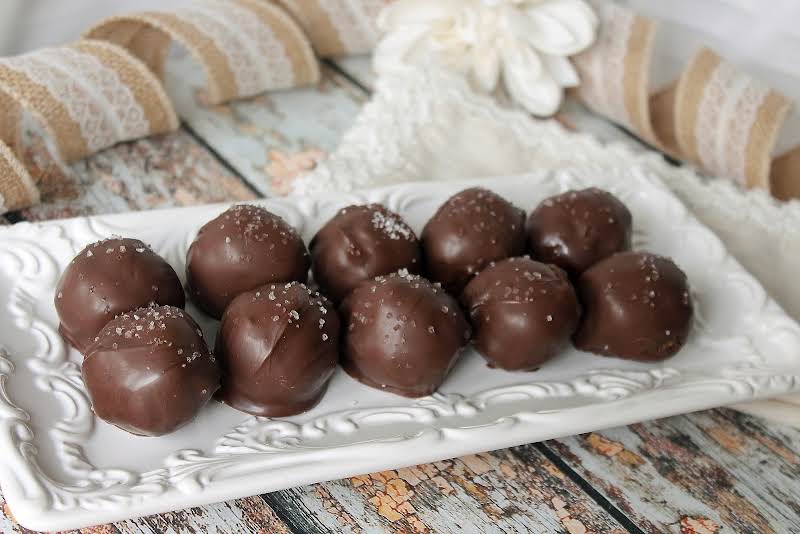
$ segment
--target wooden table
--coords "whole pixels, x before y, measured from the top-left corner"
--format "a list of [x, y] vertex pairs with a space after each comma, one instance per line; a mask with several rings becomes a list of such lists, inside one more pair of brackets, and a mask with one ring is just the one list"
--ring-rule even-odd
[[[800, 432], [725, 409], [720, 409], [386, 472], [377, 473], [82, 530], [88, 532], [155, 533], [167, 532], [296, 533], [341, 532], [566, 532], [577, 534], [586, 532], [779, 533], [800, 532]], [[92, 214], [251, 199], [270, 194], [273, 180], [281, 187], [306, 161], [295, 154], [331, 151], [368, 96], [371, 79], [365, 59], [326, 64], [324, 82], [317, 88], [265, 95], [247, 101], [209, 109], [197, 108], [188, 90], [170, 86], [185, 124], [176, 133], [119, 146], [68, 167], [37, 157], [35, 173], [42, 180], [43, 204], [6, 216], [1, 224]], [[564, 119], [605, 139], [629, 139], [624, 133], [571, 105]], [[22, 532], [3, 502], [0, 526], [7, 532]]]

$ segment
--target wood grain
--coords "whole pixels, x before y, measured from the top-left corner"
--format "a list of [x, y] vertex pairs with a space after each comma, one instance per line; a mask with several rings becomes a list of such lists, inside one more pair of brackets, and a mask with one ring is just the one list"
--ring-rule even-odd
[[391, 532], [400, 533], [457, 532], [472, 533], [530, 532], [589, 532], [622, 533], [625, 529], [541, 454], [534, 451], [523, 459], [512, 450], [505, 450], [373, 474], [270, 494], [263, 497], [276, 509], [286, 513], [286, 521], [298, 532]]
[[547, 442], [549, 448], [645, 532], [676, 530], [676, 526], [702, 520], [707, 531], [770, 533], [800, 532], [800, 430], [765, 423], [761, 420], [730, 410], [721, 409], [637, 424], [625, 427]]

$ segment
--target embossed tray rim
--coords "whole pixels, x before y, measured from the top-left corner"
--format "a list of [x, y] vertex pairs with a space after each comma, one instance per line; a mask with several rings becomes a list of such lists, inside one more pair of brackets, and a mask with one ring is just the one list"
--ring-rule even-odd
[[[211, 432], [215, 454], [180, 449], [164, 460], [165, 468], [142, 472], [94, 468], [79, 447], [90, 441], [96, 424], [80, 405], [81, 383], [68, 354], [59, 360], [59, 339], [51, 337], [52, 318], [39, 318], [36, 310], [52, 308], [52, 289], [60, 267], [72, 258], [64, 250], [75, 251], [100, 236], [180, 228], [184, 223], [194, 230], [229, 204], [82, 218], [33, 224], [22, 223], [0, 231], [0, 300], [0, 335], [7, 320], [26, 327], [46, 348], [42, 362], [33, 356], [25, 360], [11, 353], [0, 354], [0, 486], [17, 521], [29, 528], [47, 530], [74, 528], [226, 500], [275, 490], [575, 434], [800, 390], [800, 329], [725, 250], [721, 242], [686, 210], [665, 186], [645, 170], [633, 168], [624, 175], [585, 176], [586, 170], [536, 173], [498, 180], [408, 184], [314, 198], [257, 200], [302, 227], [306, 238], [339, 207], [354, 202], [381, 201], [405, 215], [414, 210], [415, 203], [436, 202], [469, 185], [485, 185], [515, 200], [530, 195], [534, 184], [541, 190], [537, 197], [580, 185], [598, 185], [611, 190], [629, 202], [645, 202], [673, 227], [683, 230], [694, 253], [705, 255], [760, 307], [753, 331], [708, 346], [740, 351], [730, 365], [689, 366], [678, 370], [672, 364], [631, 366], [615, 360], [603, 359], [607, 372], [598, 368], [562, 381], [521, 380], [517, 374], [509, 384], [467, 394], [447, 393], [412, 403], [400, 400], [390, 415], [408, 417], [423, 430], [413, 435], [327, 447], [313, 447], [313, 440], [356, 435], [372, 416], [377, 421], [391, 411], [388, 406], [355, 408], [288, 425], [251, 418], [223, 435]], [[45, 377], [36, 394], [74, 395], [75, 408], [46, 424], [48, 435], [36, 435], [31, 427], [39, 422], [14, 404], [11, 393], [17, 375], [12, 364], [39, 369], [37, 378]], [[59, 443], [79, 446], [61, 450], [59, 458], [74, 480], [55, 480], [41, 467], [37, 447], [55, 435]], [[511, 396], [523, 403], [570, 399], [591, 402], [551, 409], [509, 411], [487, 423], [447, 426], [448, 419], [479, 422], [481, 416], [513, 404]], [[156, 243], [153, 247], [175, 263], [194, 235], [189, 231], [179, 235], [175, 243]], [[45, 247], [58, 258], [48, 267], [46, 259], [26, 250]], [[266, 428], [271, 431], [266, 440], [253, 437]], [[8, 277], [9, 268], [19, 265], [19, 276]], [[47, 282], [26, 279], [29, 270]], [[699, 333], [691, 343], [706, 343]]]

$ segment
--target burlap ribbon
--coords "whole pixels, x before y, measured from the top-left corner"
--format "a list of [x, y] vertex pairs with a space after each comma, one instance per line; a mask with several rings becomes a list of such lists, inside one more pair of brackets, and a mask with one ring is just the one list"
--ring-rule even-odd
[[234, 99], [252, 96], [266, 91], [283, 89], [316, 83], [319, 78], [319, 68], [310, 43], [299, 26], [283, 9], [263, 0], [198, 0], [189, 7], [171, 11], [137, 13], [111, 18], [88, 30], [85, 37], [106, 40], [123, 46], [145, 62], [154, 72], [163, 77], [166, 55], [172, 39], [186, 48], [203, 68], [206, 75], [206, 97], [209, 103], [217, 104]]
[[594, 5], [601, 20], [601, 30], [596, 45], [574, 59], [581, 78], [578, 95], [592, 110], [627, 128], [647, 142], [677, 159], [691, 162], [710, 175], [731, 179], [746, 187], [765, 188], [779, 199], [800, 198], [800, 147], [773, 159], [777, 138], [791, 107], [791, 100], [738, 70], [709, 49], [699, 50], [676, 81], [665, 89], [653, 92], [650, 85], [649, 73], [654, 51], [655, 23], [613, 3], [595, 0]]
[[61, 159], [71, 162], [123, 141], [172, 130], [178, 127], [178, 119], [159, 81], [144, 64], [121, 47], [101, 41], [83, 40], [70, 45], [39, 50], [22, 56], [0, 59], [0, 179], [0, 212], [26, 207], [38, 201], [38, 193], [31, 177], [15, 154], [21, 154], [21, 119], [26, 112], [32, 115], [47, 134]]

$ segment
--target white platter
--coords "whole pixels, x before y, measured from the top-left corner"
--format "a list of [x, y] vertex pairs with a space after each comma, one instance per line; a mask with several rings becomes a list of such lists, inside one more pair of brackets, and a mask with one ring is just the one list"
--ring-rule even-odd
[[[697, 321], [689, 342], [681, 353], [662, 365], [644, 365], [568, 351], [535, 373], [513, 374], [487, 368], [477, 353], [466, 353], [437, 395], [416, 401], [363, 387], [339, 370], [321, 404], [309, 413], [283, 420], [257, 419], [212, 402], [193, 423], [163, 438], [135, 437], [94, 418], [79, 373], [79, 354], [67, 348], [58, 334], [53, 301], [54, 286], [64, 266], [85, 244], [112, 235], [135, 237], [148, 242], [182, 274], [185, 253], [198, 228], [228, 206], [222, 205], [15, 225], [0, 232], [0, 485], [15, 518], [27, 528], [46, 530], [74, 528], [261, 493], [289, 487], [527, 443], [800, 390], [800, 326], [787, 317], [756, 280], [729, 255], [717, 237], [699, 223], [662, 184], [642, 170], [632, 169], [623, 175], [581, 176], [564, 170], [488, 181], [408, 184], [359, 193], [300, 199], [271, 199], [258, 202], [286, 218], [308, 239], [339, 208], [352, 203], [381, 202], [405, 216], [417, 232], [444, 199], [470, 185], [484, 185], [529, 210], [544, 197], [567, 189], [595, 185], [611, 190], [627, 203], [634, 215], [635, 247], [671, 256], [688, 273], [697, 305]], [[216, 325], [189, 307], [211, 338]]]

